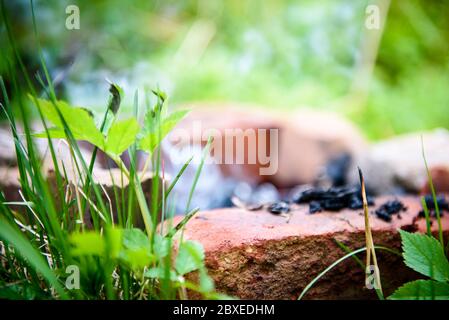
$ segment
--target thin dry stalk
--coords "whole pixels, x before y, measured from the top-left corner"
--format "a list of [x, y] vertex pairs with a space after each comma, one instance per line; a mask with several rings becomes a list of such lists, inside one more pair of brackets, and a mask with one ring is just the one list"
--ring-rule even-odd
[[[365, 183], [361, 169], [359, 167], [359, 174], [361, 186], [361, 190], [362, 196], [363, 206], [365, 221], [365, 227], [366, 249], [366, 267], [371, 266], [371, 255], [372, 255], [374, 267], [375, 267], [375, 272], [374, 274], [376, 283], [375, 284], [375, 289], [383, 296], [380, 278], [380, 271], [378, 266], [376, 254], [370, 225], [369, 216], [368, 203], [366, 193]], [[369, 273], [366, 273], [366, 281], [368, 281], [368, 277]]]

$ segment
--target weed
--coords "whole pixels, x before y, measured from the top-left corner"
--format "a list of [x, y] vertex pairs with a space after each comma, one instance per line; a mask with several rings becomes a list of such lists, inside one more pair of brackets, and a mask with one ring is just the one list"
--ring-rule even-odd
[[[105, 113], [99, 123], [88, 109], [75, 107], [57, 98], [48, 72], [44, 71], [44, 77], [38, 76], [45, 99], [41, 97], [29, 78], [17, 51], [13, 61], [8, 61], [10, 67], [8, 77], [13, 83], [10, 98], [1, 77], [0, 81], [4, 102], [1, 106], [9, 122], [15, 143], [18, 169], [20, 174], [20, 192], [24, 202], [8, 202], [0, 192], [0, 298], [51, 299], [172, 299], [177, 297], [188, 298], [187, 289], [196, 291], [208, 298], [220, 297], [215, 294], [213, 282], [207, 274], [204, 264], [204, 250], [198, 242], [181, 240], [178, 233], [199, 208], [191, 209], [188, 202], [184, 219], [175, 227], [171, 221], [173, 215], [165, 204], [166, 198], [190, 162], [186, 163], [166, 191], [159, 178], [165, 176], [161, 165], [160, 142], [188, 111], [165, 112], [166, 96], [162, 91], [153, 91], [157, 101], [154, 105], [146, 104], [142, 127], [137, 117], [139, 105], [135, 98], [135, 116], [119, 120], [123, 92], [117, 84], [110, 83], [110, 96]], [[104, 200], [105, 190], [95, 183], [93, 168], [98, 150], [104, 151], [117, 165], [121, 173], [120, 181], [114, 181], [114, 197], [120, 205], [114, 210], [110, 204], [110, 195]], [[136, 150], [146, 152], [154, 165], [151, 199], [146, 199], [142, 189], [140, 174], [136, 168]], [[17, 84], [15, 65], [20, 65], [29, 90], [28, 97], [36, 108], [44, 127], [43, 132], [35, 133], [30, 130], [29, 102]], [[54, 193], [35, 145], [37, 137], [47, 140], [55, 173], [57, 189]], [[56, 155], [54, 142], [61, 139], [69, 146], [70, 163], [61, 163]], [[95, 146], [89, 163], [82, 157], [78, 143], [81, 139]], [[10, 32], [8, 18], [2, 9], [11, 49], [15, 51], [15, 41]], [[134, 219], [139, 214], [144, 222], [145, 232], [135, 227]], [[199, 274], [198, 283], [189, 282], [185, 276], [193, 271]], [[120, 157], [126, 151], [130, 157], [130, 166], [126, 166]], [[23, 131], [19, 133], [16, 112], [21, 115]], [[69, 182], [67, 171], [70, 167], [76, 177]], [[92, 226], [86, 225], [85, 216], [90, 211]], [[68, 184], [72, 184], [75, 192], [70, 195], [66, 192]], [[125, 177], [129, 183], [129, 188], [122, 188]], [[46, 70], [45, 61], [41, 55], [42, 69]], [[164, 232], [157, 228], [159, 221], [164, 227]], [[196, 181], [201, 173], [201, 166], [196, 173]], [[67, 283], [80, 284], [75, 289]], [[189, 193], [193, 195], [196, 182]], [[173, 247], [178, 242], [177, 253]], [[67, 270], [77, 270], [74, 275]]]

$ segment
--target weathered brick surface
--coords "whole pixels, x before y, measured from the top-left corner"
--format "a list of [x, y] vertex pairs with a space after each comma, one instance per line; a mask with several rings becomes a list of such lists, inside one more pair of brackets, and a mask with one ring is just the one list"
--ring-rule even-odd
[[[313, 278], [335, 261], [346, 254], [337, 244], [336, 239], [352, 249], [362, 248], [365, 244], [364, 220], [361, 210], [343, 210], [339, 212], [325, 212], [309, 215], [307, 206], [296, 206], [289, 222], [283, 216], [277, 216], [265, 211], [246, 211], [238, 208], [214, 210], [200, 213], [187, 224], [183, 238], [200, 241], [205, 248], [207, 267], [219, 291], [245, 299], [294, 299]], [[350, 258], [330, 272], [315, 285], [305, 298], [312, 299], [375, 299], [375, 291], [364, 288], [364, 271]], [[408, 208], [400, 217], [395, 216], [391, 223], [385, 222], [372, 215], [370, 220], [375, 244], [400, 250], [400, 238], [397, 230], [401, 228], [412, 231], [425, 231], [425, 220], [414, 221], [421, 208], [418, 198], [401, 198]], [[416, 278], [417, 274], [404, 266], [402, 258], [390, 253], [377, 251], [384, 291], [387, 295], [406, 281]], [[443, 221], [444, 230], [449, 230], [449, 214], [445, 213]], [[376, 203], [380, 205], [385, 199], [377, 199]]]

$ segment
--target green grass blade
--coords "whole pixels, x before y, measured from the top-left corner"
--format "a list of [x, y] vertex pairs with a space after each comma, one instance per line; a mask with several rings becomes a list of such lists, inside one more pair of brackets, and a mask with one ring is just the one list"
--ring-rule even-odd
[[200, 164], [195, 174], [193, 183], [192, 184], [189, 194], [188, 199], [186, 206], [186, 214], [190, 209], [190, 207], [191, 201], [193, 197], [194, 192], [203, 168], [204, 162], [209, 153], [210, 147], [211, 144], [213, 140], [213, 136], [210, 136], [204, 149], [203, 152]]
[[424, 214], [425, 212], [426, 226], [427, 234], [428, 236], [432, 236], [431, 229], [431, 224], [429, 211], [425, 200], [425, 197], [421, 197], [421, 203], [423, 208]]
[[434, 203], [436, 216], [438, 225], [438, 230], [439, 240], [441, 245], [443, 249], [443, 251], [445, 247], [444, 244], [443, 231], [439, 207], [437, 201], [436, 192], [433, 183], [429, 168], [428, 169], [428, 164], [426, 159], [424, 145], [423, 136], [421, 136], [421, 140], [422, 154], [428, 179], [429, 184], [431, 191]]
[[184, 227], [187, 223], [199, 210], [199, 208], [195, 208], [186, 214], [182, 220], [172, 229], [171, 229], [167, 235], [167, 237], [172, 237], [180, 230], [184, 228]]
[[45, 261], [43, 257], [37, 249], [33, 247], [29, 240], [18, 230], [10, 225], [10, 223], [3, 218], [0, 218], [0, 237], [16, 249], [19, 254], [23, 257], [36, 272], [40, 273], [53, 288], [57, 291], [61, 298], [67, 298], [67, 295], [57, 278]]
[[[342, 262], [349, 258], [350, 258], [359, 253], [366, 251], [367, 247], [363, 247], [363, 248], [358, 249], [351, 252], [342, 257], [333, 263], [324, 270], [319, 274], [305, 287], [301, 293], [298, 298], [298, 300], [301, 300], [305, 295], [321, 278], [338, 265]], [[375, 249], [383, 250], [397, 255], [402, 257], [402, 255], [398, 252], [389, 248], [381, 246], [375, 246], [374, 245]]]
[[[353, 251], [343, 243], [339, 241], [336, 239], [334, 239], [336, 243], [343, 251], [347, 253], [351, 253]], [[352, 256], [355, 261], [362, 269], [365, 273], [366, 268], [365, 264], [362, 261], [362, 260], [355, 255]]]

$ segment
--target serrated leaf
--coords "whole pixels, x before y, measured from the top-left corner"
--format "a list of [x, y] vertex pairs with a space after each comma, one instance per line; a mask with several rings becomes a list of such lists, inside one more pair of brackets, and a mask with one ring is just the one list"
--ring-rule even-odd
[[[87, 111], [82, 108], [78, 108], [72, 107], [66, 102], [59, 100], [54, 103], [47, 100], [36, 98], [38, 106], [45, 118], [52, 122], [57, 128], [64, 132], [64, 126], [57, 111], [58, 109], [67, 124], [68, 127], [76, 139], [88, 141], [102, 149], [104, 146], [104, 137], [96, 126], [93, 118]], [[34, 98], [30, 98], [34, 101]]]
[[176, 258], [175, 267], [176, 271], [181, 275], [183, 275], [201, 268], [204, 262], [204, 252], [203, 248], [201, 244], [195, 241], [184, 241], [180, 246], [178, 254]]
[[151, 246], [149, 240], [147, 236], [142, 230], [135, 228], [131, 229], [127, 229], [123, 231], [123, 244], [124, 248], [133, 250], [143, 248], [150, 250]]
[[429, 300], [433, 299], [438, 300], [449, 300], [449, 284], [432, 280], [418, 280], [407, 283], [396, 290], [388, 299], [395, 300]]
[[115, 155], [120, 155], [134, 143], [139, 130], [139, 126], [135, 118], [130, 118], [130, 119], [119, 121], [114, 122], [110, 128], [107, 137], [105, 147], [106, 152]]
[[170, 240], [158, 234], [157, 233], [154, 237], [154, 252], [156, 256], [160, 259], [165, 258], [169, 253], [171, 248], [170, 247]]
[[401, 230], [400, 231], [401, 237], [402, 239], [403, 255], [406, 265], [414, 270], [435, 280], [444, 282], [449, 280], [449, 263], [439, 242], [434, 238], [427, 235], [411, 233]]
[[133, 270], [140, 269], [151, 264], [155, 259], [151, 252], [151, 246], [148, 238], [142, 230], [134, 228], [135, 229], [127, 229], [123, 231], [123, 247], [120, 256], [121, 260], [128, 264]]
[[141, 138], [139, 142], [139, 149], [140, 149], [149, 153], [152, 153], [166, 135], [185, 117], [189, 110], [179, 110], [172, 113], [165, 118], [160, 120], [160, 137], [159, 134], [159, 124], [156, 117], [155, 113], [151, 110], [145, 115], [144, 127], [141, 134]]

